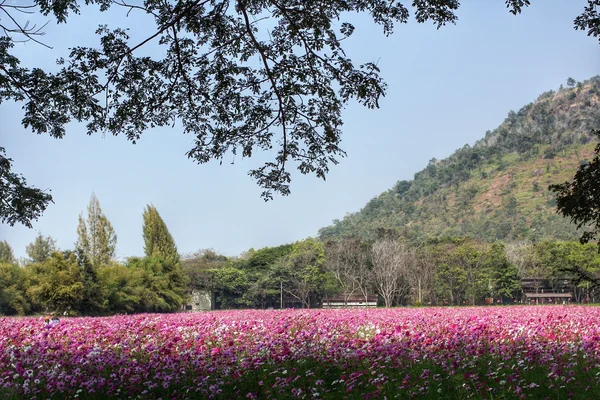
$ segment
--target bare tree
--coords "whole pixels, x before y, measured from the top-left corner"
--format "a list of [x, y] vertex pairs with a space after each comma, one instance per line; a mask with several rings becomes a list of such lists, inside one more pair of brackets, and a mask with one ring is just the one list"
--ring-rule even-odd
[[510, 242], [505, 244], [505, 254], [510, 263], [515, 266], [518, 270], [521, 276], [526, 276], [526, 274], [531, 257], [532, 249], [532, 244], [522, 241], [519, 242]]
[[416, 263], [416, 252], [405, 244], [389, 238], [385, 238], [377, 241], [373, 244], [371, 251], [372, 262], [373, 266], [372, 271], [376, 287], [383, 299], [386, 307], [391, 307], [395, 299], [401, 299], [408, 293], [410, 289], [407, 278], [409, 271], [415, 267]]
[[326, 244], [325, 248], [327, 260], [325, 264], [325, 268], [336, 280], [342, 289], [342, 293], [344, 297], [344, 303], [347, 303], [350, 298], [354, 293], [359, 292], [364, 296], [366, 302], [369, 293], [370, 283], [369, 270], [367, 266], [368, 255], [363, 248], [359, 239], [345, 239], [339, 242], [330, 241]]
[[549, 280], [552, 276], [552, 272], [550, 268], [542, 262], [536, 254], [533, 245], [526, 255], [525, 274], [521, 276], [533, 278], [533, 283], [536, 293], [544, 286], [545, 282]]
[[430, 252], [425, 249], [421, 249], [417, 255], [417, 259], [412, 268], [407, 271], [407, 278], [413, 299], [418, 304], [422, 304], [427, 300], [431, 301], [434, 283], [436, 262], [435, 257]]
[[368, 254], [363, 251], [363, 258], [362, 262], [361, 267], [357, 269], [354, 277], [357, 289], [363, 296], [367, 303], [369, 294], [373, 293], [372, 288], [373, 288], [372, 273], [367, 264], [368, 258]]

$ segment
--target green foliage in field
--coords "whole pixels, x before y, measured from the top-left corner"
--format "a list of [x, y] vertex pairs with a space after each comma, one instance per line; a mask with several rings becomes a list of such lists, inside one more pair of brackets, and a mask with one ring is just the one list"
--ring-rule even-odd
[[26, 268], [27, 277], [26, 290], [26, 294], [35, 308], [39, 310], [62, 311], [70, 311], [78, 309], [79, 304], [84, 300], [84, 293], [85, 289], [83, 276], [74, 253], [66, 254], [58, 252], [54, 252], [46, 262], [29, 264]]
[[[366, 398], [409, 399], [441, 399], [456, 400], [468, 398], [516, 400], [524, 398], [555, 399], [591, 399], [600, 398], [600, 387], [597, 383], [597, 366], [592, 366], [588, 358], [583, 355], [567, 360], [559, 360], [572, 366], [567, 379], [552, 369], [557, 362], [528, 365], [517, 358], [504, 358], [499, 355], [483, 354], [463, 359], [457, 354], [453, 361], [457, 368], [451, 368], [429, 360], [408, 360], [403, 356], [391, 361], [384, 358], [376, 365], [351, 359], [344, 363], [324, 363], [308, 358], [298, 361], [268, 362], [258, 369], [251, 369], [240, 374], [210, 376], [206, 378], [207, 386], [219, 387], [209, 397], [216, 399], [290, 399], [305, 398], [362, 400]], [[158, 385], [144, 394], [146, 399], [183, 398], [205, 398], [209, 393], [194, 393], [196, 371], [191, 370], [177, 379], [179, 383], [166, 389]], [[89, 393], [82, 389], [76, 397], [83, 400], [110, 399], [120, 399], [120, 396], [108, 396], [103, 393]], [[25, 398], [1, 390], [4, 399], [21, 400]], [[44, 396], [43, 399], [64, 399], [64, 393], [53, 396]], [[106, 371], [107, 376], [113, 371]]]
[[146, 257], [144, 258], [132, 258], [128, 260], [127, 267], [133, 270], [137, 270], [141, 271], [141, 281], [142, 285], [141, 297], [143, 309], [137, 311], [154, 312], [169, 312], [178, 311], [185, 298], [185, 289], [187, 282], [186, 277], [183, 273], [179, 264], [172, 262], [161, 257]]

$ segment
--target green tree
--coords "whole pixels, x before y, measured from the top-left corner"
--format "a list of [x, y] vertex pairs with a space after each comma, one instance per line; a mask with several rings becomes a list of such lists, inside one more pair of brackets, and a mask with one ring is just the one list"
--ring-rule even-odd
[[26, 247], [26, 252], [29, 258], [27, 262], [42, 262], [49, 258], [52, 252], [56, 251], [56, 243], [54, 239], [50, 236], [45, 236], [39, 233], [35, 240]]
[[87, 220], [80, 213], [77, 231], [78, 237], [76, 247], [81, 254], [84, 255], [91, 264], [93, 268], [97, 268], [102, 265], [107, 265], [115, 256], [117, 237], [112, 225], [103, 213], [96, 195], [93, 192], [87, 209]]
[[107, 311], [113, 313], [127, 313], [142, 312], [146, 310], [143, 300], [149, 297], [144, 295], [148, 288], [144, 287], [145, 271], [139, 268], [128, 267], [117, 263], [112, 263], [108, 265], [102, 266], [98, 269], [98, 276], [104, 299], [103, 308]]
[[504, 299], [513, 299], [521, 289], [521, 281], [518, 269], [514, 265], [510, 263], [506, 255], [504, 245], [500, 243], [494, 243], [487, 254], [486, 260], [487, 266], [490, 271], [491, 278], [493, 281], [493, 288], [494, 294], [500, 295]]
[[248, 290], [251, 284], [248, 274], [245, 270], [237, 268], [231, 265], [228, 265], [221, 268], [210, 270], [211, 276], [211, 289], [215, 291], [216, 295], [216, 302], [220, 308], [240, 308], [252, 306], [251, 300], [248, 296], [244, 296]]
[[291, 252], [286, 256], [282, 257], [275, 267], [276, 269], [273, 275], [275, 282], [282, 281], [284, 293], [285, 292], [299, 301], [303, 307], [309, 308], [314, 305], [319, 304], [322, 298], [326, 293], [328, 288], [335, 287], [334, 278], [324, 269], [325, 257], [325, 252], [323, 244], [311, 238], [293, 243]]
[[281, 258], [290, 254], [293, 249], [293, 244], [286, 244], [274, 247], [267, 247], [257, 250], [251, 249], [247, 254], [237, 265], [250, 271], [257, 272], [266, 271], [278, 262]]
[[564, 268], [572, 277], [574, 285], [575, 297], [576, 301], [585, 301], [589, 302], [594, 300], [593, 296], [596, 288], [592, 287], [591, 282], [587, 279], [582, 279], [582, 277], [588, 277], [594, 279], [600, 279], [600, 254], [597, 248], [592, 243], [582, 244], [575, 242], [569, 242], [564, 244], [569, 247], [569, 251], [566, 257]]
[[217, 307], [222, 308], [240, 308], [253, 307], [257, 308], [278, 307], [280, 303], [281, 283], [286, 281], [286, 289], [292, 288], [292, 284], [289, 276], [282, 278], [285, 269], [283, 260], [293, 251], [293, 244], [285, 244], [274, 247], [267, 247], [257, 250], [251, 249], [245, 252], [239, 257], [227, 260], [222, 256], [215, 257], [214, 253], [208, 251], [206, 260], [202, 261], [203, 257], [197, 261], [206, 266], [213, 264], [213, 268], [208, 270], [208, 274], [203, 274], [203, 278], [208, 283], [203, 288], [212, 289], [216, 295]]
[[436, 243], [431, 252], [431, 253], [437, 264], [434, 281], [434, 291], [439, 302], [442, 304], [461, 305], [465, 296], [465, 286], [467, 274], [462, 265], [457, 263], [453, 262], [452, 254], [455, 250], [456, 244], [453, 242]]
[[440, 300], [444, 302], [444, 305], [447, 301], [452, 305], [460, 305], [465, 297], [465, 290], [466, 274], [465, 270], [458, 265], [450, 263], [444, 263], [439, 265], [435, 278], [436, 284], [434, 289], [437, 293]]
[[144, 289], [141, 293], [141, 302], [146, 311], [155, 312], [171, 312], [179, 310], [185, 299], [185, 290], [187, 283], [186, 278], [181, 269], [179, 263], [173, 264], [161, 257], [134, 258], [128, 260], [126, 267], [142, 271], [142, 286]]
[[45, 310], [56, 312], [78, 310], [84, 295], [84, 284], [76, 256], [72, 253], [65, 255], [59, 252], [54, 252], [45, 262], [29, 264], [26, 268], [28, 279], [26, 293], [33, 303]]
[[0, 314], [9, 315], [15, 315], [13, 314], [24, 315], [29, 311], [30, 307], [29, 303], [26, 298], [25, 291], [23, 271], [19, 266], [13, 263], [6, 263], [0, 262]]
[[468, 241], [465, 241], [458, 246], [452, 255], [451, 262], [460, 267], [465, 272], [465, 279], [464, 286], [466, 299], [473, 305], [480, 303], [486, 295], [488, 291], [490, 276], [489, 270], [486, 268], [484, 255], [486, 250], [482, 245]]
[[251, 304], [252, 307], [257, 308], [275, 307], [279, 308], [280, 306], [281, 285], [279, 280], [272, 274], [272, 270], [258, 273], [256, 272], [248, 272], [249, 284], [248, 288], [242, 296], [242, 301], [245, 303]]
[[541, 264], [545, 265], [548, 271], [548, 280], [557, 290], [565, 280], [570, 280], [574, 285], [576, 299], [582, 300], [581, 295], [587, 296], [598, 287], [593, 284], [600, 279], [600, 253], [592, 251], [594, 247], [591, 243], [583, 245], [580, 243], [572, 241], [568, 242], [560, 242], [544, 241], [535, 245], [536, 254]]
[[227, 263], [228, 259], [227, 257], [216, 253], [213, 249], [204, 249], [191, 254], [183, 255], [181, 262], [181, 266], [182, 270], [188, 279], [188, 290], [191, 291], [193, 290], [210, 289], [211, 285], [211, 274], [210, 270], [222, 268]]
[[465, 238], [456, 238], [448, 237], [428, 245], [429, 261], [438, 265], [435, 269], [434, 290], [439, 303], [458, 305], [480, 303], [489, 292], [490, 277], [484, 261], [485, 247], [479, 243]]
[[[195, 136], [195, 145], [186, 155], [200, 163], [223, 158], [230, 152], [248, 157], [257, 151], [277, 148], [275, 157], [249, 173], [264, 188], [263, 197], [270, 198], [273, 192], [288, 194], [290, 179], [289, 166], [295, 164], [301, 173], [310, 173], [322, 178], [344, 153], [341, 147], [342, 110], [349, 101], [355, 100], [369, 108], [377, 108], [386, 88], [375, 63], [369, 62], [357, 67], [346, 54], [345, 39], [353, 35], [355, 27], [345, 19], [354, 12], [364, 13], [383, 28], [384, 35], [392, 34], [395, 24], [409, 22], [409, 9], [400, 2], [381, 0], [309, 0], [301, 2], [286, 0], [266, 2], [255, 0], [213, 2], [192, 0], [147, 0], [142, 4], [100, 0], [87, 0], [84, 7], [76, 0], [33, 0], [28, 4], [20, 5], [0, 3], [0, 10], [11, 18], [2, 21], [3, 35], [0, 39], [1, 102], [9, 100], [24, 102], [23, 125], [40, 134], [47, 133], [56, 138], [64, 137], [66, 124], [73, 120], [86, 121], [88, 132], [106, 131], [124, 135], [135, 143], [147, 128], [158, 126], [171, 126], [176, 120], [182, 124], [182, 130]], [[125, 26], [110, 30], [105, 24], [97, 30], [100, 45], [93, 48], [73, 47], [67, 60], [59, 60], [60, 70], [52, 74], [40, 68], [27, 69], [19, 66], [20, 60], [12, 54], [15, 43], [22, 41], [39, 42], [39, 29], [18, 20], [36, 5], [43, 16], [53, 15], [59, 23], [66, 23], [69, 13], [89, 12], [91, 4], [99, 4], [101, 12], [118, 7], [129, 13], [140, 13], [148, 22], [138, 26], [153, 27], [152, 32], [139, 42], [130, 39], [144, 36], [144, 32], [129, 33]], [[412, 2], [416, 22], [432, 22], [438, 27], [457, 21], [458, 0], [417, 0]], [[48, 196], [26, 204], [18, 210], [1, 209], [1, 217], [27, 222], [37, 216], [50, 200]], [[589, 35], [600, 36], [597, 0], [588, 0], [588, 6], [575, 21], [575, 28], [587, 30]], [[506, 0], [507, 7], [514, 15], [530, 4], [529, 0]], [[139, 49], [151, 41], [159, 50], [155, 58], [139, 53]]]
[[524, 278], [529, 278], [533, 279], [533, 287], [536, 293], [544, 286], [545, 282], [551, 281], [554, 275], [554, 267], [552, 264], [552, 256], [547, 256], [547, 242], [542, 242], [532, 245], [526, 245], [522, 250], [521, 258], [522, 256], [520, 275]]
[[[82, 300], [79, 305], [79, 311], [84, 314], [97, 314], [104, 311], [104, 305], [105, 301], [101, 285], [98, 275], [98, 270], [101, 266], [107, 264], [101, 264], [98, 268], [94, 267], [87, 256], [82, 250], [83, 249], [76, 248], [74, 252], [79, 266], [84, 286], [84, 291]], [[67, 253], [70, 255], [70, 252], [64, 252]]]
[[13, 263], [16, 261], [15, 260], [12, 249], [8, 242], [5, 239], [4, 241], [0, 241], [0, 263]]
[[143, 213], [143, 228], [144, 252], [147, 257], [162, 257], [169, 262], [174, 264], [179, 263], [179, 256], [175, 242], [166, 225], [156, 209], [153, 205], [147, 205]]

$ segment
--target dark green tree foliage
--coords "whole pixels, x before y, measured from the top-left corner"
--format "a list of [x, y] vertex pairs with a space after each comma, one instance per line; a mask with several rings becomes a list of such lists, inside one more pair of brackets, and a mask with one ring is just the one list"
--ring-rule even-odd
[[151, 296], [145, 296], [144, 293], [147, 289], [144, 286], [144, 279], [145, 271], [138, 268], [133, 268], [123, 265], [117, 263], [105, 266], [98, 269], [98, 278], [101, 285], [104, 301], [102, 305], [104, 310], [110, 313], [128, 313], [143, 312], [150, 309], [142, 300]]
[[8, 263], [10, 264], [15, 262], [15, 260], [12, 249], [8, 242], [5, 239], [4, 241], [0, 241], [0, 263]]
[[470, 305], [480, 304], [482, 300], [489, 294], [490, 284], [490, 272], [485, 265], [485, 253], [486, 249], [478, 243], [472, 243], [466, 241], [460, 244], [451, 257], [451, 262], [454, 267], [464, 271], [465, 283], [464, 281], [465, 299]]
[[316, 241], [311, 238], [291, 244], [249, 251], [242, 258], [230, 260], [208, 271], [208, 285], [203, 288], [215, 291], [218, 308], [262, 308], [271, 307], [278, 308], [281, 304], [281, 296], [283, 291], [284, 307], [312, 307], [318, 304], [323, 296], [336, 290], [337, 286], [333, 277], [324, 270], [325, 255], [322, 243]]
[[487, 267], [491, 272], [491, 277], [493, 281], [493, 295], [498, 295], [505, 299], [514, 299], [521, 289], [521, 278], [516, 267], [510, 263], [506, 255], [504, 245], [501, 243], [495, 243], [492, 246], [487, 256]]
[[249, 273], [250, 279], [249, 285], [243, 297], [246, 302], [251, 304], [253, 308], [259, 308], [264, 309], [268, 307], [277, 308], [281, 307], [281, 297], [280, 299], [281, 289], [280, 282], [277, 278], [277, 270], [271, 269], [261, 273]]
[[[101, 12], [121, 5], [125, 11], [142, 13], [156, 30], [141, 42], [132, 42], [127, 29], [102, 26], [96, 30], [101, 39], [99, 48], [75, 47], [59, 72], [54, 74], [19, 68], [19, 60], [9, 54], [18, 33], [28, 38], [35, 36], [23, 30], [4, 37], [0, 52], [3, 62], [4, 97], [25, 102], [24, 125], [38, 132], [62, 138], [65, 124], [71, 120], [88, 121], [89, 133], [103, 131], [125, 135], [134, 143], [149, 127], [170, 125], [179, 120], [183, 131], [196, 135], [196, 144], [187, 155], [200, 163], [223, 158], [228, 151], [249, 157], [257, 150], [266, 150], [281, 142], [276, 158], [250, 173], [265, 190], [265, 198], [272, 197], [271, 192], [289, 193], [289, 174], [286, 163], [295, 162], [302, 173], [312, 173], [324, 178], [330, 164], [344, 153], [339, 147], [341, 136], [341, 109], [352, 98], [370, 108], [376, 107], [386, 88], [374, 62], [355, 67], [342, 48], [343, 40], [353, 34], [355, 28], [347, 22], [335, 23], [346, 14], [355, 11], [368, 13], [387, 35], [391, 34], [395, 23], [407, 23], [409, 11], [401, 4], [379, 0], [327, 1], [313, 0], [296, 3], [285, 0], [268, 4], [254, 0], [237, 2], [182, 0], [171, 2], [151, 0], [135, 6], [104, 0], [92, 0], [87, 3], [99, 3]], [[418, 22], [433, 21], [438, 27], [456, 21], [457, 1], [442, 2], [424, 0], [414, 2]], [[38, 0], [42, 14], [54, 14], [60, 22], [66, 22], [68, 13], [80, 11], [76, 1], [49, 2]], [[135, 51], [154, 38], [165, 58], [151, 58], [138, 55]], [[3, 12], [15, 11], [3, 5]]]
[[535, 251], [537, 259], [541, 265], [545, 266], [548, 281], [554, 286], [558, 286], [560, 282], [566, 279], [573, 281], [579, 286], [592, 290], [598, 290], [597, 282], [600, 278], [600, 255], [594, 253], [598, 253], [591, 250], [595, 247], [591, 244], [583, 244], [575, 242], [560, 242], [544, 241], [535, 245]]
[[[225, 304], [230, 304], [234, 307], [258, 307], [263, 308], [280, 306], [280, 285], [281, 281], [280, 270], [282, 260], [291, 253], [293, 248], [292, 244], [263, 248], [258, 250], [251, 249], [238, 259], [233, 259], [226, 265], [222, 271], [211, 270], [214, 284], [213, 288], [217, 294], [217, 303], [221, 308]], [[227, 282], [227, 276], [231, 277], [231, 282]]]
[[102, 286], [98, 276], [98, 268], [94, 267], [86, 254], [80, 249], [76, 248], [74, 252], [79, 266], [84, 286], [84, 291], [82, 299], [78, 309], [81, 313], [88, 314], [97, 314], [105, 311], [105, 301], [104, 294], [102, 290]]
[[103, 295], [103, 308], [106, 312], [113, 313], [129, 313], [142, 312], [151, 308], [142, 303], [144, 299], [150, 297], [143, 294], [147, 290], [144, 286], [144, 279], [145, 271], [138, 268], [133, 268], [116, 263], [98, 268], [98, 276]]
[[600, 279], [600, 254], [596, 246], [590, 243], [583, 245], [576, 242], [567, 242], [561, 244], [568, 248], [564, 262], [560, 270], [563, 276], [566, 271], [567, 276], [577, 285], [575, 289], [575, 294], [578, 301], [594, 302], [594, 296], [600, 294], [598, 285], [596, 284]]
[[42, 262], [49, 258], [52, 252], [56, 251], [56, 243], [54, 239], [50, 236], [45, 236], [40, 233], [38, 233], [35, 240], [26, 247], [26, 252], [29, 258], [27, 262]]
[[283, 282], [284, 291], [298, 301], [304, 307], [309, 308], [315, 304], [319, 304], [321, 299], [329, 287], [335, 287], [335, 283], [333, 277], [325, 271], [324, 267], [325, 259], [325, 253], [323, 244], [310, 238], [305, 240], [294, 243], [291, 252], [286, 256], [281, 258], [275, 267], [274, 273], [275, 281], [280, 280]]
[[149, 312], [171, 312], [179, 310], [185, 299], [185, 288], [187, 283], [186, 278], [181, 269], [179, 263], [174, 264], [160, 257], [146, 257], [144, 258], [132, 258], [128, 260], [127, 267], [131, 269], [136, 269], [142, 271], [142, 283], [141, 302], [145, 310]]
[[[491, 298], [508, 300], [520, 299], [521, 280], [518, 269], [508, 261], [504, 244], [498, 243], [492, 245], [467, 238], [446, 237], [430, 241], [419, 248], [420, 269], [418, 273], [422, 278], [424, 295], [421, 302], [434, 305], [479, 305], [484, 304], [486, 299]], [[411, 291], [415, 294], [414, 278]]]
[[245, 308], [259, 307], [264, 308], [268, 306], [273, 307], [280, 307], [280, 268], [283, 258], [290, 254], [293, 247], [292, 243], [275, 247], [268, 247], [257, 250], [251, 249], [238, 259], [232, 259], [225, 263], [221, 262], [209, 271], [209, 283], [207, 287], [215, 292], [218, 307]]
[[[32, 221], [37, 220], [45, 210], [52, 199], [51, 195], [39, 189], [27, 185], [26, 179], [22, 176], [11, 171], [12, 165], [12, 159], [6, 157], [4, 148], [0, 146], [0, 223], [6, 223], [13, 227], [16, 222], [32, 228]], [[0, 36], [0, 105], [5, 94], [3, 90], [6, 83], [6, 76], [2, 73], [6, 70], [5, 63], [6, 39]]]
[[267, 269], [283, 257], [289, 255], [293, 249], [293, 244], [286, 244], [281, 246], [271, 247], [267, 247], [257, 250], [252, 250], [250, 251], [246, 260], [241, 261], [243, 268], [253, 271], [258, 271]]
[[143, 213], [143, 228], [144, 252], [147, 257], [161, 257], [173, 264], [179, 263], [179, 256], [175, 242], [166, 225], [160, 216], [156, 208], [152, 205], [147, 205]]
[[205, 289], [210, 289], [213, 283], [211, 280], [211, 270], [223, 267], [228, 261], [227, 257], [216, 253], [213, 249], [205, 249], [192, 254], [184, 255], [181, 260], [181, 266], [182, 270], [188, 279], [188, 291]]
[[216, 301], [220, 308], [251, 308], [253, 304], [247, 294], [251, 284], [247, 271], [229, 265], [222, 268], [211, 270], [211, 287], [216, 293]]
[[41, 263], [35, 263], [29, 264], [26, 268], [28, 276], [28, 280], [26, 292], [28, 297], [32, 303], [42, 310], [62, 313], [64, 311], [73, 311], [78, 310], [84, 296], [84, 290], [85, 288], [82, 275], [75, 254], [71, 253], [65, 255], [59, 252], [54, 252], [47, 260]]
[[448, 238], [433, 246], [434, 256], [439, 266], [436, 272], [436, 290], [439, 300], [445, 304], [457, 305], [472, 304], [479, 304], [488, 295], [489, 287], [489, 272], [484, 266], [484, 258], [485, 251], [481, 244], [464, 238]]
[[23, 270], [17, 265], [13, 263], [8, 263], [0, 262], [0, 315], [24, 315], [29, 312], [30, 308], [29, 302], [25, 295], [25, 287], [24, 289], [25, 280]]
[[587, 31], [588, 36], [592, 36], [597, 37], [600, 41], [600, 13], [598, 9], [600, 6], [600, 0], [588, 0], [588, 4], [585, 8], [583, 13], [575, 19], [575, 29]]
[[575, 283], [575, 298], [579, 301], [590, 298], [590, 295], [598, 294], [598, 286], [594, 284], [600, 277], [600, 257], [595, 246], [589, 243], [584, 245], [580, 243], [572, 241], [568, 242], [560, 242], [544, 241], [535, 245], [535, 256], [539, 264], [545, 271], [545, 277], [548, 283], [554, 288], [558, 288], [567, 280]]

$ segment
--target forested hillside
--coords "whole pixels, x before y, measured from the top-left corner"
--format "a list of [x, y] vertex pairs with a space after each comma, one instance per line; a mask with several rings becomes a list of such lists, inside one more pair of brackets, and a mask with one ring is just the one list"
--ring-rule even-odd
[[510, 111], [504, 122], [495, 130], [486, 132], [483, 138], [472, 146], [466, 145], [444, 160], [432, 159], [426, 167], [415, 175], [413, 181], [400, 181], [392, 188], [369, 201], [361, 211], [347, 215], [343, 220], [334, 220], [332, 225], [321, 229], [319, 233], [322, 239], [356, 236], [372, 240], [378, 228], [395, 229], [413, 243], [441, 236], [471, 236], [485, 241], [526, 239], [536, 241], [543, 239], [571, 240], [578, 237], [574, 227], [568, 220], [556, 214], [554, 196], [548, 189], [549, 184], [560, 183], [571, 178], [579, 165], [590, 159], [595, 145], [590, 134], [591, 129], [600, 127], [600, 75], [583, 82], [567, 81], [567, 87], [541, 94], [535, 102], [526, 105], [517, 112]]

